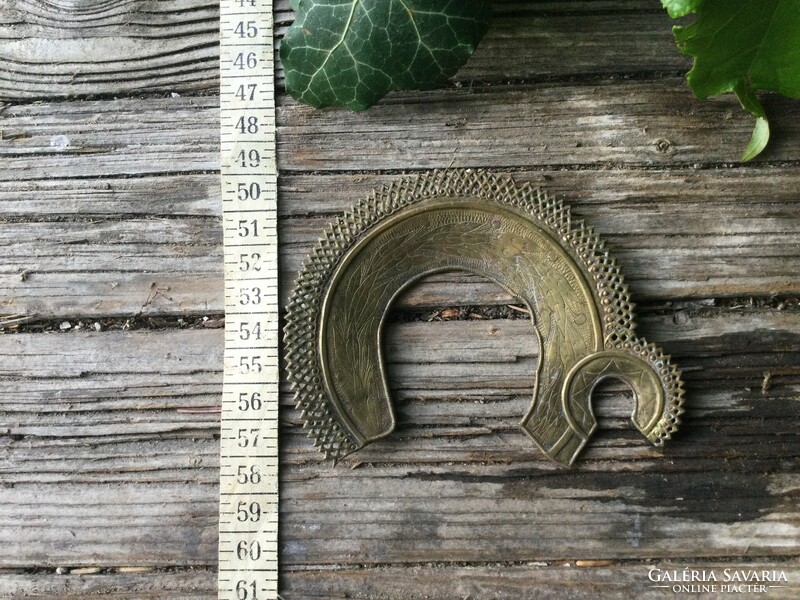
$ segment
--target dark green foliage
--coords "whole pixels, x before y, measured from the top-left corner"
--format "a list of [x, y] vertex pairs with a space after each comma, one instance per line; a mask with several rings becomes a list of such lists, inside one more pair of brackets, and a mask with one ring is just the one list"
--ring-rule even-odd
[[455, 73], [467, 60], [488, 28], [491, 18], [491, 4], [489, 0], [293, 0], [292, 5], [298, 16], [282, 42], [281, 57], [284, 66], [287, 91], [297, 99], [314, 107], [345, 106], [353, 110], [363, 110], [374, 104], [391, 90], [430, 88], [440, 84]]

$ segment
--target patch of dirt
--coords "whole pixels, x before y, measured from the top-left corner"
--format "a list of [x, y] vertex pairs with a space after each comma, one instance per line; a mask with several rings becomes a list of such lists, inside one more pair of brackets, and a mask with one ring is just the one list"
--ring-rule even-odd
[[65, 334], [82, 331], [115, 331], [186, 329], [211, 329], [224, 327], [224, 315], [209, 315], [205, 316], [140, 316], [116, 318], [92, 318], [78, 319], [74, 318], [62, 319], [39, 320], [22, 317], [0, 317], [0, 333], [10, 334], [19, 333], [32, 333], [55, 332]]

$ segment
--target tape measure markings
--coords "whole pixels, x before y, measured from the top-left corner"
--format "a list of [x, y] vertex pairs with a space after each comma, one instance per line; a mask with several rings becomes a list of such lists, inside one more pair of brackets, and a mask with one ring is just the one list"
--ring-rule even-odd
[[222, 410], [220, 436], [219, 600], [276, 600], [278, 596], [278, 412], [279, 407], [277, 181], [275, 131], [273, 19], [273, 0], [221, 0], [220, 5], [220, 94], [221, 184], [223, 219], [225, 284], [225, 343]]

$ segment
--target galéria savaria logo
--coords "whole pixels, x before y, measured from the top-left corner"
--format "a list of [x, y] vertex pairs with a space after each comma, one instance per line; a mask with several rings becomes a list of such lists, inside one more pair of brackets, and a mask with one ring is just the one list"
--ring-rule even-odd
[[664, 569], [655, 567], [648, 570], [647, 576], [653, 588], [662, 588], [665, 592], [679, 594], [765, 594], [776, 591], [781, 588], [790, 588], [794, 587], [783, 570], [735, 568], [696, 569], [692, 568], [676, 569]]

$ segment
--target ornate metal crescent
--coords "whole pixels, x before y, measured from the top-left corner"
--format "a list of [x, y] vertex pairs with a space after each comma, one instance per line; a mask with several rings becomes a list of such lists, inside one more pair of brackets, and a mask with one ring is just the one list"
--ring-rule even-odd
[[309, 256], [288, 305], [285, 332], [285, 353], [288, 375], [309, 433], [325, 456], [339, 459], [393, 432], [396, 422], [386, 377], [382, 343], [382, 323], [394, 299], [408, 286], [427, 274], [449, 270], [465, 270], [497, 282], [529, 307], [539, 340], [540, 353], [532, 403], [519, 424], [549, 458], [562, 465], [571, 465], [597, 427], [590, 396], [597, 383], [608, 377], [620, 378], [634, 390], [635, 404], [631, 423], [657, 447], [676, 431], [683, 408], [683, 386], [679, 369], [657, 347], [634, 335], [634, 308], [619, 268], [593, 230], [571, 216], [568, 207], [542, 192], [481, 171], [437, 171], [385, 187], [339, 218]]

